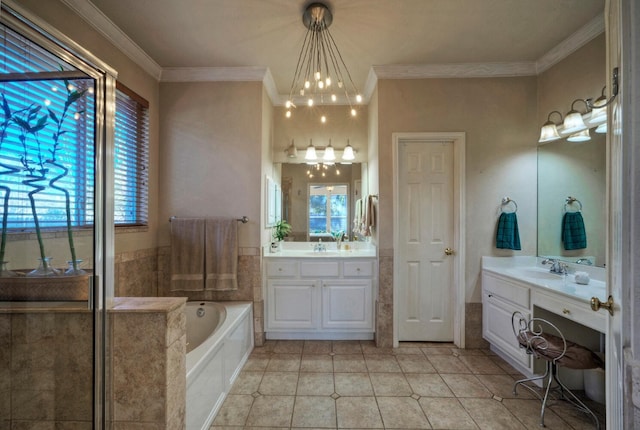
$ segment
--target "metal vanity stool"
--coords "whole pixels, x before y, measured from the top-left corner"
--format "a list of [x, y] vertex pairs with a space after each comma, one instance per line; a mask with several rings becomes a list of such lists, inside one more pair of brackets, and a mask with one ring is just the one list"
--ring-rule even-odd
[[[543, 375], [519, 380], [515, 382], [513, 392], [517, 395], [517, 386], [521, 385], [529, 390], [542, 401], [540, 419], [540, 425], [544, 427], [544, 417], [546, 404], [549, 398], [549, 394], [552, 389], [559, 391], [559, 398], [571, 403], [580, 410], [590, 415], [595, 423], [596, 429], [600, 430], [600, 424], [595, 414], [574, 394], [561, 382], [558, 376], [558, 368], [563, 367], [574, 369], [583, 369], [604, 368], [604, 363], [601, 358], [592, 351], [585, 347], [565, 339], [560, 330], [553, 324], [546, 320], [538, 318], [526, 319], [522, 313], [517, 311], [512, 314], [512, 324], [513, 330], [520, 347], [525, 349], [527, 353], [546, 361], [546, 370]], [[544, 396], [526, 382], [542, 380]], [[544, 380], [548, 378], [545, 386]]]

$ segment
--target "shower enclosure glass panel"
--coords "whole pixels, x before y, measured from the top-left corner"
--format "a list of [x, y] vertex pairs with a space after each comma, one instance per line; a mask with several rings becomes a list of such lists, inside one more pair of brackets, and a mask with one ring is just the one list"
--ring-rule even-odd
[[0, 428], [28, 427], [103, 428], [106, 421], [105, 410], [105, 300], [103, 283], [105, 268], [102, 247], [104, 243], [104, 151], [108, 79], [104, 73], [38, 27], [3, 4], [0, 23], [0, 216], [2, 233], [0, 247], [2, 270], [0, 274]]

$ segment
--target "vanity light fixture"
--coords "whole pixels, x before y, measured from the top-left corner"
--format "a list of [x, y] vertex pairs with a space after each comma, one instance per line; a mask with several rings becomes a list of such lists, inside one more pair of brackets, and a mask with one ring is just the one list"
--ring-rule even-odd
[[288, 158], [297, 158], [297, 149], [294, 144], [294, 140], [292, 139], [291, 145], [285, 150], [285, 152]]
[[566, 114], [564, 120], [562, 133], [566, 135], [569, 134], [573, 134], [587, 129], [582, 116], [584, 114], [574, 109], [575, 102], [581, 102], [585, 104], [586, 110], [584, 113], [589, 113], [590, 108], [586, 100], [581, 99], [577, 99], [572, 102], [571, 106], [571, 110]]
[[596, 127], [595, 132], [600, 134], [604, 134], [607, 133], [607, 122], [605, 122]]
[[333, 164], [336, 158], [335, 156], [334, 149], [331, 143], [331, 139], [329, 139], [329, 145], [325, 148], [323, 156], [323, 161], [328, 164]]
[[[605, 105], [607, 103], [607, 99], [604, 92], [607, 86], [603, 87], [601, 96], [592, 104], [591, 103], [592, 108], [591, 115], [588, 121], [590, 125], [597, 125], [601, 123], [606, 121], [607, 117], [607, 113]], [[589, 100], [586, 101], [589, 103]]]
[[[307, 30], [299, 56], [288, 99], [285, 103], [287, 119], [291, 117], [292, 109], [296, 108], [297, 99], [311, 107], [315, 104], [334, 103], [341, 103], [349, 106], [351, 116], [357, 116], [355, 105], [362, 103], [362, 97], [359, 93], [344, 62], [343, 58], [330, 32], [329, 28], [333, 21], [333, 14], [324, 3], [315, 2], [308, 5], [303, 13], [302, 20]], [[326, 115], [322, 115], [321, 120], [324, 124], [327, 120]]]
[[315, 164], [317, 160], [317, 156], [315, 148], [312, 143], [312, 142], [311, 138], [310, 141], [309, 145], [306, 150], [305, 159], [307, 163], [308, 164]]
[[342, 160], [350, 162], [354, 160], [355, 158], [355, 154], [353, 148], [350, 144], [348, 138], [347, 143], [347, 145], [343, 151]]
[[557, 113], [560, 117], [560, 121], [562, 121], [562, 114], [558, 111], [552, 111], [548, 116], [547, 122], [542, 126], [541, 131], [540, 137], [538, 143], [545, 143], [557, 140], [561, 138], [558, 132], [557, 128], [557, 124], [553, 122], [550, 118], [552, 114]]
[[586, 129], [579, 132], [577, 132], [571, 135], [567, 138], [567, 141], [572, 142], [583, 142], [588, 141], [592, 138], [590, 138], [589, 129]]

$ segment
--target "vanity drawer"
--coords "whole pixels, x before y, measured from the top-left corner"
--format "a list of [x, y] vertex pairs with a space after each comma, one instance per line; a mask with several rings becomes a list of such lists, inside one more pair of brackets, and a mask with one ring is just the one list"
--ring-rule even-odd
[[511, 302], [524, 308], [529, 308], [530, 304], [530, 290], [529, 288], [483, 272], [482, 281], [484, 291], [491, 295], [495, 295], [506, 301]]
[[343, 276], [348, 277], [365, 277], [369, 278], [373, 276], [373, 261], [345, 261], [343, 264]]
[[294, 261], [267, 261], [267, 277], [296, 277], [298, 274], [298, 262]]
[[313, 261], [315, 262], [302, 262], [300, 268], [300, 273], [302, 277], [335, 277], [339, 276], [339, 263], [336, 261], [319, 262]]
[[532, 300], [534, 305], [547, 310], [568, 319], [601, 332], [606, 332], [606, 312], [596, 312], [592, 311], [588, 303], [576, 302], [569, 299], [562, 299], [554, 297], [538, 292], [534, 292]]

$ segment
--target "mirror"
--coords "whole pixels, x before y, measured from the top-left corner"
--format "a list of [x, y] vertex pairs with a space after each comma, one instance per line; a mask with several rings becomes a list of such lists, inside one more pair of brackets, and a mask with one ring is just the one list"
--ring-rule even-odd
[[[606, 207], [606, 135], [598, 133], [590, 129], [591, 140], [584, 142], [570, 142], [565, 139], [557, 140], [538, 147], [538, 256], [558, 258], [571, 263], [579, 262], [588, 265], [589, 261], [599, 267], [605, 266]], [[567, 250], [561, 238], [564, 213], [580, 210], [580, 206], [586, 234], [586, 248], [581, 249]], [[569, 196], [578, 200], [567, 204]]]
[[363, 196], [363, 163], [345, 164], [338, 164], [319, 169], [305, 164], [297, 164], [283, 163], [281, 167], [282, 209], [282, 218], [292, 225], [292, 230], [286, 240], [293, 241], [315, 241], [319, 237], [317, 233], [309, 232], [309, 198], [311, 185], [315, 186], [346, 185], [347, 193], [346, 203], [347, 207], [347, 218], [346, 225], [348, 230], [346, 234], [353, 240], [351, 216], [354, 212], [356, 201]]

